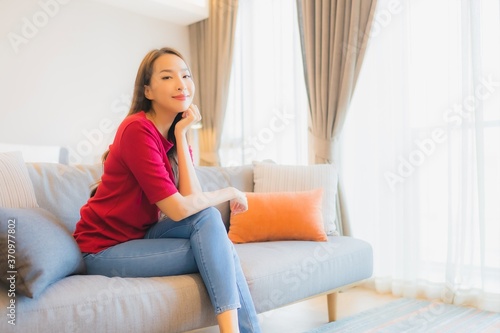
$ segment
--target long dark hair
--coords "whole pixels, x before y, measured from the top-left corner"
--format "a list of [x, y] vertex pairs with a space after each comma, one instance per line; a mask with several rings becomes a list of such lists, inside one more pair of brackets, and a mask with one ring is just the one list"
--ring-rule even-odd
[[[184, 57], [177, 50], [167, 47], [163, 47], [165, 48], [150, 50], [143, 59], [139, 67], [136, 77], [130, 110], [129, 111], [126, 117], [137, 113], [143, 111], [146, 113], [153, 113], [155, 112], [152, 107], [152, 102], [145, 95], [145, 86], [149, 86], [153, 72], [155, 61], [161, 56], [165, 54], [172, 54], [177, 56], [183, 60], [187, 64]], [[176, 139], [174, 134], [175, 126], [182, 118], [182, 113], [179, 113], [175, 118], [167, 134], [167, 140], [173, 143], [173, 147], [167, 153], [168, 157], [171, 161], [176, 159], [177, 154], [176, 145]], [[91, 192], [91, 197], [94, 195], [100, 182], [99, 180], [94, 186]], [[109, 149], [104, 152], [102, 156], [102, 163], [104, 163], [109, 153]]]

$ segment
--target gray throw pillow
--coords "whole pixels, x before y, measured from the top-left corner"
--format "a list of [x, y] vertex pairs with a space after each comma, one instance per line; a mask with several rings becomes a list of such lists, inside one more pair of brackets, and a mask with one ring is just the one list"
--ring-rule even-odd
[[35, 299], [51, 284], [69, 275], [84, 272], [85, 268], [81, 253], [72, 235], [53, 214], [41, 208], [0, 208], [0, 281], [9, 289], [15, 288], [15, 292]]

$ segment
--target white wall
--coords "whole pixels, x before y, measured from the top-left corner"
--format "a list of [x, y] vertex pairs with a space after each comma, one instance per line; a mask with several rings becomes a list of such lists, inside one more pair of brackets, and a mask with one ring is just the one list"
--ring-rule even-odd
[[127, 113], [137, 69], [144, 55], [151, 49], [166, 46], [175, 47], [189, 59], [188, 28], [137, 14], [96, 2], [84, 0], [0, 0], [0, 143], [67, 146], [70, 151], [70, 163], [92, 163], [100, 161], [100, 156], [112, 141], [117, 126]]

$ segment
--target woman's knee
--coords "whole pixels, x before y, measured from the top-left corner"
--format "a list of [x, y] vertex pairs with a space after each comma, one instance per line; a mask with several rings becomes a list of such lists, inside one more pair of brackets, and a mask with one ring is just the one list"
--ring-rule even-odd
[[206, 217], [212, 219], [221, 219], [221, 215], [218, 209], [214, 207], [209, 207], [197, 213], [204, 217]]
[[221, 215], [219, 211], [219, 210], [214, 207], [209, 207], [195, 214], [193, 217], [195, 217], [196, 223], [214, 223], [220, 224], [224, 226]]

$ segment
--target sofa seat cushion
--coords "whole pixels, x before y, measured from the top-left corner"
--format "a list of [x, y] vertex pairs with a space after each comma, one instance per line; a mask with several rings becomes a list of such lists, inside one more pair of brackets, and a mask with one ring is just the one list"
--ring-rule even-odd
[[[203, 283], [198, 273], [178, 276], [147, 278], [111, 278], [95, 275], [77, 275], [68, 277], [48, 287], [44, 293], [36, 300], [20, 296], [16, 297], [16, 332], [33, 332], [42, 333], [65, 332], [79, 332], [83, 333], [94, 332], [183, 332], [200, 327], [209, 326], [216, 324], [214, 311]], [[9, 302], [6, 291], [0, 288], [0, 305], [2, 318], [7, 318], [5, 313]], [[13, 327], [4, 320], [0, 320], [0, 332], [10, 332]]]
[[329, 242], [285, 241], [235, 244], [258, 314], [270, 310], [347, 285], [358, 282], [371, 276], [373, 264], [371, 246], [364, 241], [350, 237], [336, 236], [328, 236]]

